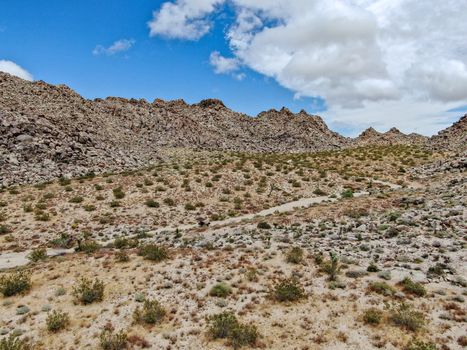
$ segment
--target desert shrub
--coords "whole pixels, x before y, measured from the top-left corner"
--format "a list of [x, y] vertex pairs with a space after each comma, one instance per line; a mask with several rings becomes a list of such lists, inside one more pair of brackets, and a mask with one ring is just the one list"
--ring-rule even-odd
[[115, 255], [115, 259], [119, 262], [127, 262], [131, 259], [130, 258], [126, 251], [117, 251]]
[[405, 303], [401, 303], [398, 307], [394, 308], [391, 311], [390, 320], [396, 325], [400, 327], [414, 332], [422, 328], [425, 324], [425, 319], [424, 315], [420, 312], [413, 310], [411, 306]]
[[9, 227], [5, 225], [0, 225], [0, 235], [2, 235], [10, 233], [11, 231]]
[[314, 190], [313, 193], [314, 194], [318, 196], [323, 196], [327, 195], [327, 193], [319, 188], [318, 188]]
[[299, 247], [294, 247], [290, 249], [291, 250], [287, 253], [286, 260], [286, 261], [290, 263], [297, 264], [301, 263], [303, 260], [303, 249], [302, 249]]
[[245, 274], [247, 280], [251, 282], [257, 282], [258, 280], [258, 271], [254, 268], [248, 268], [248, 269]]
[[262, 221], [264, 222], [260, 222], [257, 224], [257, 228], [260, 229], [271, 229], [271, 225], [269, 223]]
[[121, 205], [119, 201], [115, 200], [114, 200], [109, 203], [109, 204], [111, 208], [113, 208], [120, 207]]
[[343, 198], [352, 198], [354, 195], [353, 191], [350, 189], [344, 189], [346, 190], [342, 191], [341, 196]]
[[116, 199], [123, 199], [125, 197], [125, 193], [122, 188], [123, 187], [118, 187], [114, 189], [113, 190], [113, 194]]
[[175, 206], [175, 201], [171, 198], [165, 198], [163, 202], [168, 206], [172, 206], [171, 207]]
[[329, 275], [329, 280], [334, 281], [336, 281], [341, 268], [339, 263], [339, 259], [337, 255], [335, 253], [331, 252], [330, 253], [330, 260], [322, 263], [321, 266], [322, 271], [323, 271]]
[[76, 197], [72, 197], [69, 201], [71, 203], [80, 203], [84, 201], [82, 200], [84, 200], [82, 196], [74, 196]]
[[187, 203], [185, 206], [185, 210], [192, 211], [192, 210], [196, 210], [196, 206], [190, 203]]
[[368, 267], [367, 266], [367, 271], [370, 272], [378, 272], [379, 270], [379, 269], [375, 263], [373, 262], [372, 261]]
[[239, 324], [231, 330], [230, 340], [232, 345], [234, 349], [238, 349], [244, 346], [250, 345], [254, 345], [256, 343], [258, 336], [258, 332], [256, 326], [249, 324], [248, 325], [244, 324]]
[[84, 204], [83, 209], [88, 212], [94, 211], [96, 210], [96, 206], [95, 205], [87, 204], [89, 205], [85, 205]]
[[437, 348], [435, 344], [431, 342], [424, 342], [420, 340], [412, 340], [407, 346], [405, 350], [436, 350]]
[[219, 314], [210, 316], [207, 318], [209, 325], [209, 333], [213, 339], [220, 339], [227, 338], [231, 334], [233, 329], [238, 325], [238, 321], [234, 313], [230, 312], [224, 312]]
[[105, 328], [101, 333], [99, 337], [99, 342], [101, 350], [123, 350], [128, 348], [128, 339], [127, 335], [123, 330], [117, 333], [113, 333], [111, 329]]
[[101, 246], [95, 241], [93, 240], [86, 240], [80, 243], [79, 250], [88, 254], [91, 254], [99, 250]]
[[409, 277], [405, 277], [400, 283], [400, 284], [405, 292], [418, 296], [425, 296], [427, 292], [423, 285], [417, 282], [412, 281]]
[[26, 271], [17, 272], [12, 274], [0, 276], [0, 292], [6, 297], [12, 296], [30, 290], [31, 286], [31, 281], [30, 276]]
[[370, 309], [366, 310], [363, 315], [363, 321], [368, 324], [379, 324], [381, 321], [383, 314], [380, 310], [373, 308]]
[[30, 344], [25, 340], [19, 338], [13, 334], [12, 333], [9, 337], [1, 339], [0, 342], [0, 350], [30, 350], [31, 348]]
[[379, 294], [387, 295], [391, 295], [395, 293], [395, 289], [391, 286], [385, 282], [381, 282], [377, 281], [369, 284], [369, 290], [375, 292]]
[[138, 254], [148, 260], [159, 262], [164, 260], [168, 258], [169, 256], [167, 249], [164, 247], [159, 246], [155, 244], [148, 244], [143, 246], [139, 248]]
[[135, 322], [139, 323], [154, 324], [158, 323], [162, 320], [166, 313], [164, 309], [157, 300], [145, 300], [142, 308], [138, 306], [134, 312], [133, 317]]
[[49, 221], [50, 219], [50, 214], [41, 210], [36, 210], [35, 213], [35, 219], [38, 221]]
[[222, 297], [223, 298], [227, 297], [232, 291], [232, 289], [230, 286], [223, 282], [217, 284], [212, 287], [209, 293], [210, 296]]
[[240, 323], [232, 312], [225, 312], [207, 317], [209, 326], [208, 333], [214, 339], [228, 339], [235, 350], [247, 345], [253, 345], [256, 343], [258, 336], [257, 328], [253, 325], [249, 325]]
[[38, 249], [34, 249], [27, 257], [30, 261], [34, 262], [38, 262], [38, 261], [47, 259], [47, 253], [45, 248], [36, 248]]
[[46, 323], [48, 331], [53, 332], [57, 332], [67, 327], [70, 321], [68, 313], [63, 312], [59, 311], [51, 311], [53, 312], [49, 313], [46, 319]]
[[59, 179], [59, 184], [62, 186], [67, 186], [71, 184], [71, 180], [67, 178], [63, 177], [62, 177], [60, 178]]
[[133, 248], [137, 247], [139, 245], [139, 241], [136, 239], [131, 239], [124, 237], [117, 237], [114, 241], [113, 246], [118, 249]]
[[152, 199], [148, 199], [145, 203], [147, 207], [152, 208], [159, 208], [160, 206], [160, 204], [156, 201]]
[[292, 301], [296, 301], [304, 297], [304, 290], [297, 279], [293, 278], [289, 278], [291, 279], [286, 279], [279, 282], [274, 288], [272, 292], [272, 295], [274, 299], [280, 302]]
[[85, 305], [93, 303], [93, 302], [102, 301], [104, 296], [104, 291], [105, 287], [103, 282], [97, 279], [93, 280], [83, 277], [79, 282], [73, 289], [73, 296], [75, 297], [76, 301]]

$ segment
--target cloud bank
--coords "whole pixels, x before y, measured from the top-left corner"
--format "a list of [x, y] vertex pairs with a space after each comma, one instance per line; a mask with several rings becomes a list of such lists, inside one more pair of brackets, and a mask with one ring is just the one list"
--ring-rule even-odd
[[0, 71], [8, 73], [26, 80], [31, 81], [33, 80], [33, 76], [26, 70], [15, 63], [11, 61], [5, 60], [0, 60]]
[[212, 28], [212, 15], [227, 5], [235, 12], [234, 22], [227, 28], [225, 37], [231, 50], [232, 58], [223, 57], [216, 51], [211, 54], [210, 61], [216, 73], [231, 73], [243, 66], [274, 79], [282, 86], [295, 92], [297, 96], [320, 97], [326, 100], [329, 110], [325, 115], [331, 123], [348, 125], [357, 128], [375, 124], [386, 130], [395, 124], [403, 130], [430, 134], [442, 124], [449, 125], [451, 116], [447, 111], [467, 102], [467, 22], [464, 17], [467, 12], [467, 1], [463, 0], [284, 0], [179, 0], [162, 4], [149, 24], [151, 35], [177, 39], [198, 40]]

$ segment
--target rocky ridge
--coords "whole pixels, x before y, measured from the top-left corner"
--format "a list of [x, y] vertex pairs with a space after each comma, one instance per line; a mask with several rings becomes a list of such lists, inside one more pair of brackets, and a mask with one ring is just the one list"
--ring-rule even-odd
[[[369, 144], [425, 143], [428, 139], [419, 135], [405, 135], [394, 129], [382, 134], [372, 130], [354, 140], [342, 136], [330, 130], [321, 117], [303, 112], [293, 113], [286, 108], [262, 112], [255, 118], [230, 110], [219, 100], [209, 99], [190, 105], [182, 100], [168, 101], [157, 99], [151, 103], [143, 99], [139, 100], [110, 97], [105, 99], [87, 100], [65, 85], [51, 85], [42, 81], [30, 82], [0, 72], [0, 180], [0, 186], [7, 186], [18, 183], [32, 183], [63, 176], [76, 176], [91, 172], [119, 170], [146, 165], [161, 158], [163, 149], [184, 148], [241, 152], [308, 152], [339, 149]], [[442, 140], [449, 139], [450, 135], [443, 135]]]

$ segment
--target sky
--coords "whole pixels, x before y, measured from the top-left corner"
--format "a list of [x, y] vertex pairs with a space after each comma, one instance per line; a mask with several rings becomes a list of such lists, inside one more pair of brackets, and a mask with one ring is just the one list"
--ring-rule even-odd
[[320, 114], [332, 129], [352, 137], [371, 125], [383, 132], [394, 126], [405, 132], [415, 132], [430, 135], [450, 125], [467, 111], [467, 22], [464, 17], [467, 12], [467, 0], [179, 0], [166, 1], [146, 0], [86, 0], [74, 1], [0, 0], [0, 70], [28, 80], [42, 80], [54, 84], [66, 84], [86, 98], [113, 96], [153, 99], [183, 99], [193, 104], [205, 98], [219, 98], [231, 109], [255, 116], [261, 111], [284, 106], [295, 112], [304, 109], [311, 114]]

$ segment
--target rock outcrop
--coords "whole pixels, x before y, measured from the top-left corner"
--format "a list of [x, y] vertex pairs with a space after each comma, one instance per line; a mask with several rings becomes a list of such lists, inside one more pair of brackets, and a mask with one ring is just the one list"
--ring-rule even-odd
[[466, 152], [467, 146], [467, 113], [451, 126], [441, 131], [436, 135], [431, 138], [431, 144], [435, 149], [448, 150], [460, 152]]

